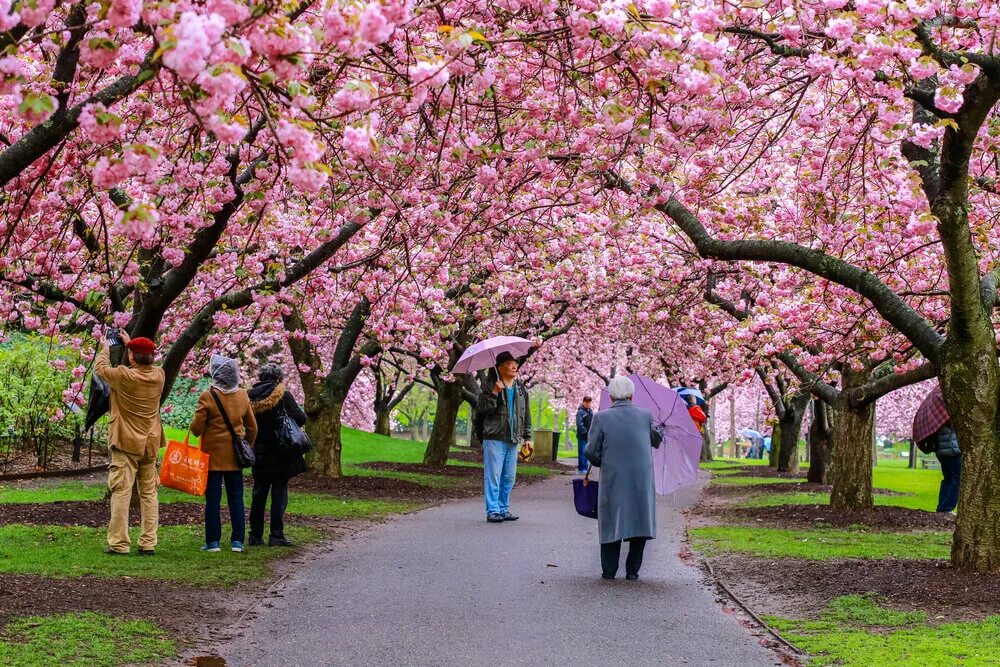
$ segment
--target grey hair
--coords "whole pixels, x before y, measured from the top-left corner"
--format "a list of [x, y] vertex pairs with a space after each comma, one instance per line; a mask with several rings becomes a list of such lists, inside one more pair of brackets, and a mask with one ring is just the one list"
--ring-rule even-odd
[[258, 372], [258, 377], [261, 382], [270, 383], [280, 383], [284, 378], [284, 372], [280, 366], [273, 362], [268, 362], [261, 367]]
[[616, 400], [630, 399], [634, 395], [635, 389], [634, 383], [626, 376], [616, 376], [610, 380], [607, 387], [612, 400]]

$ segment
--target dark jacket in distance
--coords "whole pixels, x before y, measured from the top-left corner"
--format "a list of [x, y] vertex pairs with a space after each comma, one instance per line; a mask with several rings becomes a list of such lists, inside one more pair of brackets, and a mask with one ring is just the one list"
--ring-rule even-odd
[[[483, 440], [497, 440], [513, 444], [521, 444], [518, 442], [511, 442], [511, 429], [506, 398], [506, 391], [502, 391], [498, 394], [494, 394], [492, 390], [495, 381], [488, 380], [483, 384], [476, 408], [478, 414], [482, 415], [483, 423]], [[520, 381], [515, 380], [514, 385], [515, 390], [514, 423], [513, 431], [515, 439], [519, 438], [523, 441], [532, 439], [532, 427], [527, 390]]]
[[254, 476], [258, 478], [288, 479], [306, 471], [307, 466], [301, 453], [284, 451], [277, 442], [278, 416], [281, 408], [301, 427], [306, 423], [306, 416], [291, 394], [286, 391], [283, 384], [257, 382], [248, 392], [259, 430], [253, 446], [257, 462], [253, 469]]
[[937, 440], [936, 453], [941, 456], [956, 456], [961, 455], [957, 434], [948, 423], [940, 428], [936, 435]]
[[581, 405], [576, 414], [576, 434], [578, 438], [586, 440], [590, 429], [593, 417], [593, 410], [589, 408], [586, 408]]

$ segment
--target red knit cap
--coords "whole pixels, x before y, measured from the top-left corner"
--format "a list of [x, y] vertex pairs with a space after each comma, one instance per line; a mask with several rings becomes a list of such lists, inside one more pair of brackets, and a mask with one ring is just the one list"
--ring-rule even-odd
[[155, 345], [153, 341], [145, 337], [138, 337], [130, 340], [126, 347], [135, 353], [140, 354], [152, 355], [155, 351]]

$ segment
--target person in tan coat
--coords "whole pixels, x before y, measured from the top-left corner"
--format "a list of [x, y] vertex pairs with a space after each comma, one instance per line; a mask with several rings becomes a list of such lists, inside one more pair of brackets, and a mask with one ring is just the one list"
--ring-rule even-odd
[[240, 378], [238, 362], [234, 359], [212, 354], [208, 370], [212, 381], [209, 389], [201, 394], [190, 428], [191, 433], [201, 438], [201, 450], [209, 455], [209, 471], [205, 499], [205, 529], [206, 543], [202, 551], [219, 552], [222, 531], [220, 511], [222, 491], [224, 485], [232, 524], [231, 545], [232, 552], [242, 552], [244, 548], [246, 521], [243, 494], [243, 473], [236, 459], [232, 436], [219, 408], [220, 403], [235, 431], [252, 445], [257, 435], [257, 425], [247, 392], [239, 386]]
[[109, 434], [110, 463], [108, 484], [111, 495], [111, 512], [105, 552], [111, 555], [128, 555], [130, 548], [128, 524], [132, 487], [137, 478], [141, 517], [141, 533], [139, 539], [139, 555], [154, 555], [157, 542], [158, 517], [157, 474], [156, 466], [159, 448], [166, 444], [160, 416], [160, 400], [165, 381], [164, 370], [153, 365], [155, 346], [152, 340], [143, 337], [130, 339], [127, 333], [121, 331], [120, 336], [126, 348], [128, 365], [111, 366], [108, 340], [102, 336], [95, 366], [95, 373], [110, 386], [110, 411]]

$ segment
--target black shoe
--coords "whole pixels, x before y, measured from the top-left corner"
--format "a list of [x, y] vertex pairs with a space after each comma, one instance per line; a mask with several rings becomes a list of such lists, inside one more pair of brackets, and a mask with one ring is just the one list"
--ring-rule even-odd
[[625, 580], [635, 580], [639, 579], [638, 574], [627, 574], [625, 578], [627, 579]]
[[108, 546], [103, 549], [103, 553], [108, 555], [121, 556], [127, 556], [129, 552], [123, 552], [117, 551]]
[[607, 580], [611, 580], [615, 579], [615, 575], [614, 574], [602, 573], [601, 578]]
[[140, 548], [137, 553], [138, 556], [155, 556], [155, 550], [151, 549], [142, 549]]
[[502, 515], [502, 519], [505, 521], [515, 521], [519, 519], [519, 517], [509, 512], [506, 513]]
[[274, 546], [282, 547], [291, 547], [295, 544], [286, 538], [282, 537], [277, 538], [271, 537], [268, 541], [268, 547], [276, 547]]
[[263, 539], [251, 536], [247, 544], [248, 547], [259, 546], [263, 546]]
[[487, 522], [492, 523], [501, 523], [504, 521], [504, 517], [499, 514], [494, 513], [487, 516]]

